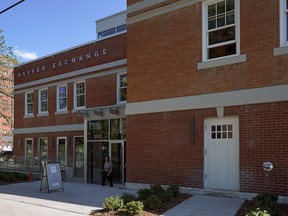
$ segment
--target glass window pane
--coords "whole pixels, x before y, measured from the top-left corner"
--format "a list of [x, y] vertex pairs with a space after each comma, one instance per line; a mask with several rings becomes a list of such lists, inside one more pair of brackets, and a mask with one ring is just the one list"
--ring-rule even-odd
[[222, 131], [227, 131], [227, 125], [222, 125]]
[[216, 133], [212, 133], [211, 135], [211, 139], [215, 139], [216, 137]]
[[82, 137], [75, 137], [75, 177], [83, 178], [84, 174], [84, 138]]
[[108, 140], [109, 130], [109, 120], [98, 120], [94, 121], [89, 121], [88, 124], [88, 139], [91, 140]]
[[216, 14], [216, 6], [214, 3], [213, 5], [209, 5], [208, 8], [208, 17], [215, 16]]
[[217, 125], [217, 131], [221, 131], [221, 125]]
[[228, 138], [233, 138], [232, 132], [228, 132]]
[[228, 131], [232, 131], [233, 129], [233, 125], [229, 124], [231, 125], [228, 125]]
[[122, 139], [126, 139], [126, 120], [124, 117], [122, 120], [121, 118], [122, 128]]
[[221, 132], [220, 132], [218, 133], [217, 134], [217, 139], [221, 139]]
[[208, 57], [210, 59], [221, 57], [225, 56], [232, 55], [236, 54], [236, 43], [232, 43], [234, 44], [231, 44], [223, 46], [212, 48], [210, 48], [208, 54], [209, 54]]
[[215, 131], [216, 130], [216, 126], [214, 125], [211, 126], [211, 131]]
[[77, 96], [77, 107], [81, 107], [85, 106], [85, 95], [79, 95], [81, 96]]
[[59, 109], [66, 109], [67, 107], [67, 105], [66, 98], [62, 99], [60, 99], [59, 102]]
[[120, 101], [127, 101], [127, 89], [125, 88], [121, 89], [120, 90]]
[[227, 132], [222, 132], [222, 138], [225, 139], [227, 138]]
[[225, 1], [217, 3], [217, 15], [224, 13], [225, 13]]
[[219, 15], [221, 16], [217, 16], [217, 27], [220, 27], [225, 26], [225, 15]]
[[211, 17], [213, 18], [209, 18], [208, 23], [208, 28], [209, 30], [212, 29], [216, 28], [216, 21], [215, 17]]
[[27, 112], [29, 113], [33, 113], [33, 104], [28, 104], [27, 108], [28, 108]]
[[126, 24], [124, 25], [118, 26], [117, 28], [117, 32], [119, 32], [127, 30], [127, 28]]
[[66, 158], [65, 151], [66, 153], [65, 148], [65, 139], [59, 139], [58, 142], [58, 161], [59, 161], [61, 165], [66, 165]]
[[48, 110], [47, 101], [43, 101], [45, 102], [41, 102], [41, 112], [44, 112]]
[[227, 12], [231, 11], [235, 9], [235, 5], [234, 0], [226, 0], [226, 12]]
[[235, 40], [235, 27], [233, 26], [234, 27], [225, 28], [223, 29], [210, 32], [209, 33], [209, 45], [211, 45], [219, 43], [226, 42], [231, 40]]
[[[286, 41], [288, 41], [288, 13], [286, 14]], [[288, 0], [287, 0], [288, 1]], [[287, 4], [288, 4], [288, 3]], [[288, 6], [287, 6], [288, 7]], [[288, 9], [288, 8], [287, 8]]]
[[127, 74], [121, 74], [120, 77], [120, 87], [126, 87], [127, 85]]
[[110, 122], [110, 139], [116, 140], [121, 139], [120, 128], [120, 119], [111, 119]]
[[226, 18], [226, 25], [234, 24], [235, 22], [235, 15], [234, 17], [235, 13], [233, 12], [229, 13], [227, 13]]

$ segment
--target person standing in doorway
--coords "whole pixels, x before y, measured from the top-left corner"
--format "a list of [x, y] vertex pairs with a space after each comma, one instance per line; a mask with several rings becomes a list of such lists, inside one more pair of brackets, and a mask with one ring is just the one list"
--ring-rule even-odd
[[105, 186], [105, 182], [106, 178], [108, 178], [110, 186], [111, 187], [113, 187], [113, 171], [112, 164], [109, 157], [107, 156], [105, 156], [104, 171], [103, 169], [102, 180], [102, 186]]

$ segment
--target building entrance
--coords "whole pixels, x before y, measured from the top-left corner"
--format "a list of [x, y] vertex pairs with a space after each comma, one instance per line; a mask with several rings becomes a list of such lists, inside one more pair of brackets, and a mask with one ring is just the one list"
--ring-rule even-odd
[[104, 166], [105, 160], [105, 156], [109, 156], [111, 160], [113, 167], [113, 182], [120, 184], [124, 183], [125, 176], [124, 167], [124, 141], [103, 141], [101, 142], [88, 142], [88, 159], [87, 157], [88, 168], [87, 177], [88, 183], [92, 183], [101, 184], [102, 172]]

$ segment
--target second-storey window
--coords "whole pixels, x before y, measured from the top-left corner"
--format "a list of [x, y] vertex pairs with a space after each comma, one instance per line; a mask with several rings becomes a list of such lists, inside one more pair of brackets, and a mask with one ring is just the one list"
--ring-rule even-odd
[[25, 113], [26, 115], [30, 115], [33, 114], [34, 110], [33, 108], [34, 106], [34, 101], [33, 92], [28, 92], [27, 94], [26, 92], [25, 99]]
[[127, 74], [125, 73], [122, 73], [118, 74], [118, 94], [117, 92], [118, 96], [118, 103], [125, 102], [127, 101]]
[[57, 91], [57, 111], [63, 111], [67, 110], [67, 85], [60, 85], [62, 86], [58, 86]]
[[79, 82], [76, 82], [74, 86], [74, 109], [84, 108], [85, 107], [85, 103], [86, 91], [85, 82], [83, 81]]
[[203, 60], [215, 59], [216, 58], [239, 54], [240, 49], [239, 46], [239, 25], [237, 22], [239, 13], [237, 4], [240, 1], [231, 0], [211, 1], [209, 0], [203, 3]]
[[46, 89], [42, 89], [44, 90], [40, 90], [39, 93], [39, 113], [44, 113], [48, 111], [48, 90]]
[[280, 23], [281, 39], [280, 37], [281, 42], [281, 46], [285, 46], [288, 45], [288, 0], [280, 0]]

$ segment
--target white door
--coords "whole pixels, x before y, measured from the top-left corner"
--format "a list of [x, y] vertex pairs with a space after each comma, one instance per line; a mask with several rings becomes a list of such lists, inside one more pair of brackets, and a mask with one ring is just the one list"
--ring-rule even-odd
[[238, 118], [220, 118], [218, 119], [209, 119], [205, 120], [204, 146], [205, 148], [204, 155], [205, 153], [204, 184], [205, 188], [214, 189], [239, 190], [239, 122]]

